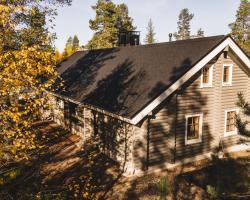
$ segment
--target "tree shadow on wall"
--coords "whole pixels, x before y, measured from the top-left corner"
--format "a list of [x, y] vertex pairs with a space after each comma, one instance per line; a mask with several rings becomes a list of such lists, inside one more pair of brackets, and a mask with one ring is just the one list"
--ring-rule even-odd
[[[182, 86], [163, 102], [158, 108], [151, 113], [157, 117], [146, 120], [150, 123], [147, 126], [148, 134], [143, 137], [146, 142], [149, 138], [149, 148], [138, 143], [137, 151], [144, 151], [148, 153], [148, 160], [145, 164], [145, 157], [140, 158], [142, 165], [147, 164], [150, 169], [161, 169], [162, 171], [166, 170], [166, 163], [182, 162], [182, 158], [187, 158], [203, 154], [211, 151], [213, 137], [211, 132], [211, 128], [207, 121], [207, 117], [212, 114], [209, 113], [208, 98], [200, 89], [200, 76], [201, 72], [199, 70], [188, 82], [179, 84]], [[202, 141], [195, 144], [185, 145], [185, 128], [186, 122], [185, 115], [192, 114], [197, 114], [203, 112]], [[173, 181], [173, 199], [179, 199], [183, 188], [179, 187], [179, 180], [178, 177]], [[157, 83], [156, 85], [149, 94], [152, 99], [156, 94], [160, 94], [163, 88], [167, 86], [162, 83]], [[172, 73], [171, 80], [176, 80], [176, 78], [180, 76], [179, 71], [175, 69], [181, 68], [177, 66]], [[187, 59], [183, 61], [183, 71], [185, 67], [192, 62]], [[190, 197], [189, 199], [195, 198], [190, 190], [186, 192], [186, 196]], [[181, 165], [183, 166], [179, 171], [180, 175], [183, 172], [184, 164]], [[134, 192], [137, 197], [141, 197], [139, 193]], [[133, 190], [131, 187], [130, 193], [136, 190], [135, 186]]]
[[[197, 72], [187, 83], [180, 83], [181, 87], [168, 98], [152, 113], [156, 115], [156, 119], [151, 119], [150, 124], [149, 130], [150, 134], [150, 154], [152, 158], [150, 165], [154, 166], [155, 165], [163, 169], [166, 162], [171, 162], [180, 160], [180, 159], [194, 156], [205, 153], [210, 150], [211, 144], [213, 137], [208, 123], [207, 122], [208, 112], [211, 107], [207, 104], [208, 98], [205, 94], [205, 92], [202, 92], [200, 88], [200, 72]], [[202, 131], [202, 142], [196, 144], [190, 145], [185, 145], [185, 130], [186, 122], [185, 115], [198, 114], [202, 112], [204, 117]], [[176, 78], [176, 72], [179, 76], [179, 72], [173, 71], [171, 80]], [[191, 61], [186, 60], [182, 62], [184, 67]], [[156, 85], [157, 87], [160, 83]]]
[[[111, 158], [119, 162], [119, 168], [121, 172], [132, 173], [131, 168], [132, 156], [133, 134], [133, 128], [130, 124], [126, 123], [114, 118], [105, 116], [104, 114], [96, 113], [95, 122], [94, 120], [95, 126], [95, 135], [94, 139], [100, 151], [101, 152]], [[115, 180], [107, 191], [102, 195], [102, 199], [106, 199], [107, 196], [119, 195], [116, 192], [113, 187], [120, 177], [118, 177], [116, 181]]]

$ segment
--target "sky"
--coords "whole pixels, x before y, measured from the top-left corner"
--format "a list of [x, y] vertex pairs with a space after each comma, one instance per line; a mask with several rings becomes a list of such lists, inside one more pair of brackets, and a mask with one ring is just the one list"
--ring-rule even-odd
[[[141, 42], [145, 37], [147, 24], [150, 18], [152, 19], [155, 30], [157, 42], [163, 42], [168, 41], [168, 34], [173, 33], [177, 31], [177, 20], [181, 9], [188, 8], [190, 12], [194, 14], [194, 18], [191, 22], [191, 31], [194, 35], [200, 27], [205, 31], [205, 36], [221, 35], [228, 34], [230, 31], [228, 24], [234, 21], [236, 12], [240, 2], [240, 0], [113, 0], [115, 4], [124, 3], [129, 7], [129, 14], [134, 20], [134, 24], [141, 33]], [[55, 44], [60, 51], [63, 51], [66, 41], [69, 36], [77, 35], [81, 45], [85, 45], [91, 38], [93, 34], [89, 27], [89, 19], [94, 19], [95, 13], [91, 6], [96, 4], [97, 0], [73, 0], [72, 5], [58, 8], [58, 14], [55, 20], [55, 30], [57, 37]]]

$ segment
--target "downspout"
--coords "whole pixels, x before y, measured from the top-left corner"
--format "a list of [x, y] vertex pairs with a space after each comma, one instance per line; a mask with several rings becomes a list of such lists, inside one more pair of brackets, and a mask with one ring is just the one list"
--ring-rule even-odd
[[151, 116], [148, 116], [147, 121], [147, 148], [146, 163], [146, 170], [150, 169], [149, 168], [149, 152], [150, 138], [150, 122]]
[[146, 163], [146, 168], [148, 171], [149, 167], [149, 158], [150, 154], [149, 150], [150, 152], [149, 146], [150, 148], [150, 125], [151, 119], [155, 119], [155, 116], [151, 113], [152, 114], [148, 115], [147, 120], [147, 148]]
[[174, 156], [173, 161], [175, 164], [176, 160], [176, 154], [177, 138], [177, 129], [178, 113], [178, 97], [180, 89], [177, 89], [175, 97], [175, 113], [174, 128]]
[[84, 141], [85, 144], [86, 140], [85, 142], [86, 138], [86, 116], [84, 115], [86, 115], [85, 111], [85, 107], [83, 108], [83, 112], [84, 120], [83, 118], [84, 123], [84, 127], [82, 128], [84, 128], [83, 133], [84, 131], [84, 137], [83, 135]]

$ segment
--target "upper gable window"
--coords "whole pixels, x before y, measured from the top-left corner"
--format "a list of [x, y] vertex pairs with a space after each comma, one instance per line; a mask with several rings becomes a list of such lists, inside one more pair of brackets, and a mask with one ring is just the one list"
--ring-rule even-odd
[[207, 66], [203, 67], [201, 77], [201, 87], [212, 87], [213, 71], [213, 65], [211, 66]]
[[222, 80], [222, 85], [224, 86], [228, 86], [232, 85], [232, 71], [233, 65], [231, 64], [224, 64], [223, 67], [223, 71], [222, 75], [223, 73]]

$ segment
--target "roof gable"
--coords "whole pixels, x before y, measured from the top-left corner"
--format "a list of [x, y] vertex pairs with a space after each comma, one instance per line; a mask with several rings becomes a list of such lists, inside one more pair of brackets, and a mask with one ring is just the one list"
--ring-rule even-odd
[[228, 36], [211, 51], [198, 62], [188, 71], [181, 77], [175, 82], [166, 90], [149, 104], [136, 114], [131, 121], [132, 124], [136, 124], [138, 123], [147, 115], [153, 110], [170, 95], [187, 81], [203, 67], [217, 55], [225, 48], [229, 46], [233, 52], [237, 55], [246, 66], [250, 69], [250, 59], [235, 42], [230, 36]]

